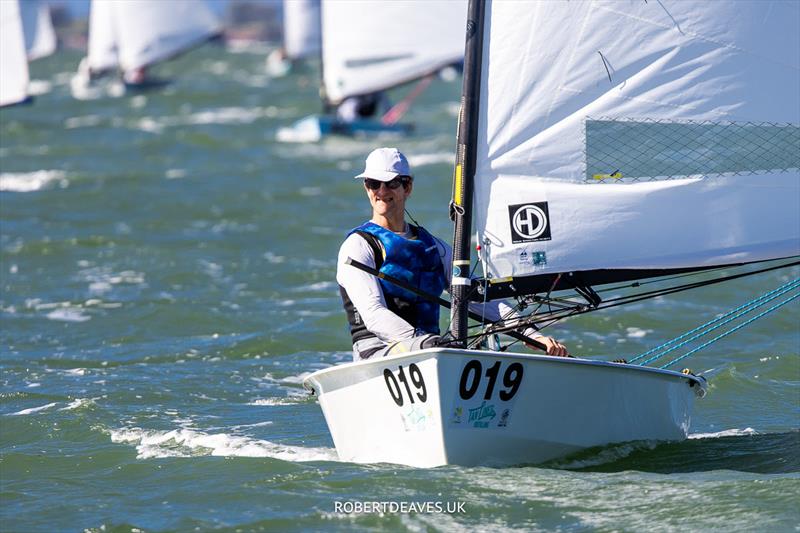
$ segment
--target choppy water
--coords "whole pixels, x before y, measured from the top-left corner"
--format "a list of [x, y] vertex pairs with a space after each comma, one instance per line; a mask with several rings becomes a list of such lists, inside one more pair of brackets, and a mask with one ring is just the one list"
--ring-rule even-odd
[[[611, 446], [540, 467], [415, 469], [390, 465], [360, 465], [338, 462], [320, 408], [300, 387], [306, 373], [350, 359], [348, 338], [334, 281], [336, 251], [345, 231], [369, 216], [367, 203], [351, 179], [372, 147], [394, 141], [331, 139], [312, 145], [277, 144], [276, 129], [318, 109], [314, 73], [272, 81], [264, 75], [262, 53], [231, 54], [208, 47], [162, 67], [160, 73], [176, 80], [164, 93], [91, 101], [73, 101], [66, 86], [79, 55], [63, 53], [32, 64], [32, 75], [41, 94], [33, 106], [0, 110], [0, 186], [1, 230], [0, 528], [4, 531], [367, 530], [389, 529], [422, 530], [797, 530], [800, 519], [800, 335], [795, 304], [696, 355], [688, 365], [710, 378], [710, 395], [697, 403], [690, 440], [677, 444], [640, 443]], [[781, 271], [573, 320], [554, 331], [575, 353], [607, 359], [637, 354], [798, 275]], [[459, 82], [436, 81], [411, 110], [418, 134], [400, 143], [418, 174], [411, 206], [414, 217], [444, 238], [452, 233], [447, 215]], [[336, 502], [463, 503], [463, 513], [340, 513]]]

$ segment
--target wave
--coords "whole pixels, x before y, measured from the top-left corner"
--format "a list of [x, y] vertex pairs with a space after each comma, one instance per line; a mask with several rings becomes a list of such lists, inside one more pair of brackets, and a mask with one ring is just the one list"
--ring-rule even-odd
[[53, 402], [48, 404], [37, 407], [25, 409], [21, 410], [17, 412], [7, 414], [6, 416], [15, 416], [26, 415], [46, 410], [56, 406], [59, 402]]
[[126, 428], [110, 431], [111, 442], [132, 444], [136, 447], [138, 459], [173, 457], [214, 456], [235, 457], [265, 457], [293, 462], [330, 461], [339, 461], [335, 450], [331, 448], [284, 445], [248, 437], [231, 435], [224, 433], [210, 434], [190, 429], [180, 429], [164, 431], [135, 428]]
[[61, 188], [67, 187], [69, 183], [66, 177], [66, 173], [58, 170], [39, 170], [37, 171], [22, 173], [0, 173], [0, 191], [19, 192], [30, 192], [37, 191], [54, 183]]
[[737, 436], [742, 436], [759, 435], [760, 433], [750, 427], [743, 429], [731, 429], [713, 433], [698, 433], [689, 435], [687, 439], [708, 439]]

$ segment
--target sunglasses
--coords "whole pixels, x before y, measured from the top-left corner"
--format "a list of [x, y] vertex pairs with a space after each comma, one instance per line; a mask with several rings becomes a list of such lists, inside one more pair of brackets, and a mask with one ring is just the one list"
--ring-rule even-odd
[[364, 181], [366, 188], [372, 190], [378, 190], [382, 184], [393, 190], [399, 188], [402, 184], [402, 186], [406, 186], [410, 182], [410, 178], [406, 176], [399, 176], [387, 182], [385, 182], [369, 178], [366, 178]]

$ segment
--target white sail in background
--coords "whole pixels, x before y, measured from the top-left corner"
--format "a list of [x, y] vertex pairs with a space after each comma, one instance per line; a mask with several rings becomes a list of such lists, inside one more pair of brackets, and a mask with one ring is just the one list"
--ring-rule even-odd
[[33, 60], [51, 55], [56, 51], [57, 41], [48, 5], [37, 0], [23, 0], [20, 5], [27, 56], [29, 60]]
[[432, 0], [424, 2], [400, 0], [364, 3], [356, 0], [337, 0], [322, 2], [323, 80], [327, 98], [334, 104], [349, 96], [379, 91], [419, 78], [463, 59], [467, 3], [460, 0]]
[[21, 102], [27, 99], [29, 77], [22, 23], [18, 0], [7, 1], [0, 1], [0, 107]]
[[91, 4], [88, 59], [89, 67], [96, 72], [119, 66], [124, 71], [144, 67], [169, 58], [198, 44], [221, 30], [220, 22], [204, 0], [128, 0], [124, 1], [104, 0], [93, 0]]
[[800, 3], [764, 0], [728, 2], [662, 0], [655, 2], [573, 0], [538, 2], [486, 2], [473, 219], [480, 238], [488, 240], [488, 275], [494, 278], [615, 269], [659, 269], [688, 268], [772, 259], [800, 255]]
[[114, 6], [113, 2], [106, 0], [92, 0], [90, 8], [89, 28], [87, 58], [87, 65], [92, 71], [99, 72], [117, 67], [118, 62], [117, 53], [117, 41], [115, 25]]
[[119, 61], [122, 70], [128, 70], [143, 67], [168, 59], [204, 41], [221, 31], [220, 22], [204, 0], [129, 0], [125, 2], [114, 2]]
[[295, 60], [318, 55], [321, 49], [321, 5], [320, 0], [285, 0], [283, 4], [284, 40], [285, 51], [288, 58]]

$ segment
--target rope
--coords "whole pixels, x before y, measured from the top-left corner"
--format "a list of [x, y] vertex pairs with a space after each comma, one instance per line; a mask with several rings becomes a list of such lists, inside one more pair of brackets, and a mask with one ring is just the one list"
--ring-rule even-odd
[[710, 340], [694, 349], [662, 366], [661, 368], [664, 369], [702, 349], [714, 342], [732, 333], [767, 314], [797, 298], [800, 297], [800, 293], [798, 293], [768, 309], [745, 322], [718, 336]]
[[[800, 277], [779, 287], [724, 314], [685, 333], [631, 359], [629, 363], [633, 363], [649, 355], [656, 353], [658, 354], [639, 364], [646, 365], [681, 347], [694, 340], [707, 334], [771, 301], [787, 292], [800, 286]], [[687, 340], [668, 349], [663, 350], [672, 344], [685, 339]]]

